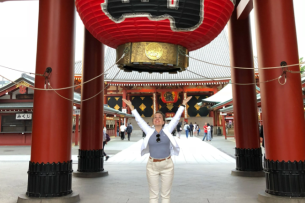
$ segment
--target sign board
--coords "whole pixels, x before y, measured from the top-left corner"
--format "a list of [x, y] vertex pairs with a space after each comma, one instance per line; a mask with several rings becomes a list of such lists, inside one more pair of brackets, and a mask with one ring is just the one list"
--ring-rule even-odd
[[16, 120], [32, 120], [32, 114], [30, 113], [20, 113], [16, 114]]
[[80, 115], [80, 109], [74, 109], [73, 112], [74, 115]]
[[220, 115], [227, 115], [227, 113], [220, 112]]
[[123, 114], [124, 113], [127, 113], [127, 109], [122, 109]]

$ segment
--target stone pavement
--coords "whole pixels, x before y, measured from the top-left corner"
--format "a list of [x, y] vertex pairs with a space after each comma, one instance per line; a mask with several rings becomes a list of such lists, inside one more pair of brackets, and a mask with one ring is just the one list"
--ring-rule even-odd
[[[235, 168], [234, 150], [235, 146], [233, 138], [226, 140], [222, 136], [216, 137], [210, 142], [205, 142], [201, 141], [202, 137], [185, 139], [185, 135], [178, 139], [181, 149], [181, 153], [179, 157], [174, 157], [175, 167], [175, 173], [172, 190], [172, 203], [258, 203], [257, 197], [259, 192], [265, 190], [265, 178], [250, 178], [231, 176], [231, 170]], [[131, 141], [122, 141], [117, 138], [113, 138], [106, 147], [106, 152], [112, 156], [105, 164], [105, 168], [110, 174], [106, 177], [89, 179], [73, 177], [72, 190], [80, 195], [81, 202], [86, 203], [148, 203], [148, 186], [146, 178], [146, 166], [147, 156], [141, 157], [139, 148], [141, 143], [141, 139], [140, 135], [134, 135]], [[0, 147], [0, 203], [12, 203], [17, 201], [18, 194], [26, 193], [28, 161], [25, 157], [23, 161], [14, 156], [29, 156], [30, 151], [30, 147], [10, 147]], [[73, 163], [73, 170], [77, 171], [77, 158]], [[76, 152], [78, 147], [73, 147]], [[10, 159], [4, 160], [5, 157]]]

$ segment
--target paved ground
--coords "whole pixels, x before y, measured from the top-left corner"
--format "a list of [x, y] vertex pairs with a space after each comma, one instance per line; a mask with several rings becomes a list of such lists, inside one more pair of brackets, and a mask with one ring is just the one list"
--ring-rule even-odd
[[[184, 134], [178, 141], [181, 147], [181, 152], [180, 156], [174, 158], [175, 166], [175, 174], [172, 191], [172, 203], [246, 203], [258, 203], [257, 198], [257, 194], [265, 189], [265, 178], [249, 178], [230, 176], [231, 170], [235, 168], [234, 152], [235, 144], [233, 137], [226, 140], [221, 136], [217, 136], [210, 142], [205, 142], [201, 141], [202, 137], [186, 139]], [[112, 156], [105, 164], [105, 168], [110, 174], [106, 177], [93, 179], [73, 178], [73, 191], [79, 194], [83, 203], [143, 203], [148, 202], [148, 188], [145, 169], [147, 157], [141, 157], [139, 154], [139, 148], [141, 141], [141, 133], [134, 133], [131, 141], [122, 141], [117, 138], [113, 138], [106, 147], [106, 152]], [[8, 147], [0, 147], [0, 203], [11, 203], [16, 202], [18, 195], [26, 192], [28, 163], [30, 152], [30, 147]], [[73, 146], [72, 153], [75, 158], [77, 154], [78, 147]], [[73, 159], [73, 169], [77, 171], [77, 159]]]

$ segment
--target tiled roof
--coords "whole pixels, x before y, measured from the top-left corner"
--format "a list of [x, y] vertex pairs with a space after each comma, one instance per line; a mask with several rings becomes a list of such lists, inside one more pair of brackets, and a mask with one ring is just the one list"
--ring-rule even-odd
[[[192, 73], [188, 71], [179, 72], [176, 74], [162, 73], [164, 74], [156, 73], [146, 73], [144, 72], [140, 73], [136, 71], [131, 72], [127, 72], [121, 71], [113, 81], [128, 82], [139, 82], [143, 81], [147, 82], [170, 81], [211, 81], [211, 79], [204, 78], [206, 77], [216, 79], [229, 80], [231, 76], [230, 68], [217, 66], [204, 63], [190, 58], [188, 70], [189, 70], [198, 74]], [[191, 57], [212, 63], [225, 65], [230, 66], [229, 46], [226, 34], [223, 30], [216, 39], [206, 46], [190, 53]], [[116, 60], [116, 53], [115, 49], [106, 46], [105, 53], [105, 71], [114, 64]], [[116, 65], [108, 71], [105, 77], [105, 81], [111, 81], [115, 76], [120, 69]], [[81, 68], [81, 61], [75, 62], [75, 75], [79, 75], [82, 73]]]

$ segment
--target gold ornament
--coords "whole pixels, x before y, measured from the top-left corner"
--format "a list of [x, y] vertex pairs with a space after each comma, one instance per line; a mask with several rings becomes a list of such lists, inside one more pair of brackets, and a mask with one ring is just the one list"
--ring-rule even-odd
[[115, 97], [115, 100], [118, 101], [119, 99], [119, 97]]
[[197, 111], [201, 108], [200, 107], [196, 102], [196, 105], [193, 106], [195, 107]]
[[120, 105], [119, 107], [117, 103], [114, 107], [114, 109], [119, 110], [120, 109]]
[[138, 107], [142, 110], [140, 111], [144, 111], [146, 107], [143, 103]]
[[173, 103], [167, 103], [166, 105], [169, 110], [171, 111], [172, 110], [174, 106]]
[[148, 58], [152, 60], [157, 60], [161, 58], [163, 53], [163, 51], [162, 46], [157, 43], [149, 43], [145, 48], [145, 53]]
[[16, 88], [20, 87], [21, 86], [28, 87], [31, 85], [24, 81], [22, 81], [20, 82], [17, 84], [16, 83]]

